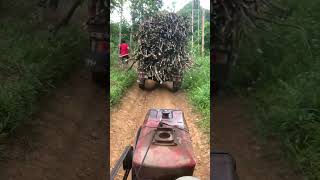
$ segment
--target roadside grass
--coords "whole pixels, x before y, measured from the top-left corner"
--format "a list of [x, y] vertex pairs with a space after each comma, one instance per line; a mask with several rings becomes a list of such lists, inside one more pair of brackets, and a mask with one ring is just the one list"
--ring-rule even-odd
[[[284, 28], [273, 25], [270, 28], [273, 33], [259, 32], [252, 33], [255, 39], [255, 44], [244, 42], [240, 51], [240, 58], [234, 72], [232, 85], [236, 89], [246, 89], [251, 88], [250, 92], [245, 93], [251, 101], [253, 109], [252, 114], [256, 117], [257, 123], [257, 128], [262, 137], [274, 137], [281, 142], [284, 157], [295, 164], [308, 180], [316, 180], [320, 179], [320, 75], [320, 53], [319, 49], [320, 45], [320, 35], [317, 29], [320, 29], [319, 23], [315, 23], [320, 16], [319, 9], [320, 5], [317, 1], [304, 2], [296, 0], [286, 2], [285, 6], [292, 8], [292, 12], [285, 23], [301, 25], [307, 32], [303, 34], [295, 29]], [[306, 44], [310, 45], [308, 48]]]
[[194, 59], [195, 64], [192, 69], [188, 70], [184, 76], [183, 87], [185, 90], [187, 94], [187, 96], [190, 102], [195, 108], [202, 115], [202, 119], [201, 119], [197, 122], [199, 126], [205, 133], [209, 134], [210, 132], [210, 58], [209, 56], [201, 57], [201, 55], [196, 55]]
[[287, 81], [280, 80], [267, 91], [260, 90], [254, 99], [257, 111], [256, 118], [259, 129], [263, 129], [259, 132], [264, 136], [270, 136], [277, 137], [282, 143], [285, 157], [294, 162], [303, 174], [311, 180], [316, 180], [320, 178], [320, 93], [320, 81], [319, 64], [315, 71], [313, 71], [302, 73]]
[[117, 104], [121, 99], [121, 98], [124, 94], [128, 88], [132, 86], [136, 79], [136, 73], [132, 70], [127, 71], [126, 69], [122, 69], [118, 66], [117, 61], [118, 61], [116, 52], [115, 52], [111, 54], [110, 81], [110, 103], [111, 107]]
[[27, 22], [21, 19], [12, 20], [1, 20], [0, 37], [0, 47], [1, 45], [0, 54], [0, 134], [11, 134], [17, 126], [29, 118], [32, 113], [36, 110], [38, 98], [43, 94], [48, 92], [53, 88], [55, 83], [64, 79], [74, 68], [79, 62], [83, 62], [81, 58], [86, 44], [84, 33], [79, 30], [79, 28], [73, 27], [64, 28], [54, 39], [49, 41], [49, 34], [44, 31], [34, 31]]

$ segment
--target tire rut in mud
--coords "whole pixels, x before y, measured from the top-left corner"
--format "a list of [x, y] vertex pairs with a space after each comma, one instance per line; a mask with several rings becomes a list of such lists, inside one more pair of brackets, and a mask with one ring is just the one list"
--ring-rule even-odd
[[110, 128], [110, 168], [112, 168], [126, 146], [132, 143], [135, 137], [136, 132], [142, 123], [148, 110], [151, 108], [168, 108], [179, 109], [183, 111], [189, 128], [192, 139], [193, 147], [197, 161], [197, 163], [194, 175], [204, 180], [210, 180], [210, 160], [209, 156], [210, 147], [207, 135], [203, 134], [196, 124], [196, 121], [200, 119], [200, 115], [193, 111], [187, 101], [184, 93], [180, 91], [173, 93], [168, 89], [160, 87], [156, 88], [151, 91], [144, 91], [138, 88], [136, 84], [131, 88], [129, 89], [127, 93], [122, 99], [119, 105], [111, 109]]

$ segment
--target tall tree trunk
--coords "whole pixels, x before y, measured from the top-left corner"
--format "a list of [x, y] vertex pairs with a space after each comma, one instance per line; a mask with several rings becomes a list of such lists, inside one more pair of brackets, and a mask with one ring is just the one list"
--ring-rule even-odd
[[205, 22], [205, 17], [204, 19], [205, 15], [205, 10], [203, 7], [202, 20], [202, 51], [201, 52], [203, 57], [204, 53], [204, 34], [205, 30], [204, 32]]
[[198, 38], [198, 44], [199, 50], [200, 52], [200, 2], [201, 1], [197, 0], [198, 6], [198, 25], [197, 23], [198, 27], [198, 35], [197, 40]]
[[121, 30], [122, 26], [121, 28], [122, 24], [123, 12], [123, 0], [120, 0], [120, 15], [119, 30], [119, 46], [121, 43], [121, 37], [122, 39], [121, 35], [122, 31], [121, 33], [122, 29]]
[[193, 49], [194, 41], [193, 37], [194, 39], [194, 34], [193, 36], [194, 30], [194, 0], [192, 0], [192, 51]]

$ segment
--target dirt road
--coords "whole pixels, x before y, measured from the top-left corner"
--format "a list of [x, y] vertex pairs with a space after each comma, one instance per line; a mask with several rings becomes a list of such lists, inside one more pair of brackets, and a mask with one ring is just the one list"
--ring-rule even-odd
[[107, 121], [105, 94], [103, 89], [97, 88], [90, 78], [90, 73], [84, 70], [82, 70], [73, 74], [71, 78], [63, 84], [53, 94], [46, 98], [42, 99], [41, 105], [38, 113], [20, 128], [16, 131], [15, 136], [1, 143], [1, 155], [6, 157], [0, 163], [0, 180], [105, 180], [107, 170], [106, 166], [108, 154], [106, 145], [108, 132], [106, 127]]
[[[143, 91], [139, 89], [137, 85], [134, 85], [123, 98], [120, 104], [116, 107], [112, 108], [111, 112], [110, 127], [110, 167], [112, 168], [117, 160], [120, 156], [125, 146], [130, 144], [133, 140], [136, 132], [143, 121], [148, 109], [153, 108], [174, 108], [183, 110], [192, 138], [193, 146], [198, 163], [194, 175], [201, 178], [201, 180], [209, 180], [210, 172], [210, 165], [209, 150], [210, 146], [208, 137], [200, 131], [196, 125], [196, 121], [200, 118], [199, 114], [193, 111], [187, 101], [184, 93], [180, 91], [176, 93], [172, 93], [166, 88], [157, 88], [152, 91]], [[154, 86], [149, 83], [150, 87]]]
[[216, 150], [221, 150], [232, 154], [237, 162], [237, 168], [240, 179], [247, 180], [302, 180], [303, 178], [293, 171], [288, 162], [284, 162], [280, 157], [280, 151], [279, 147], [275, 141], [270, 140], [267, 145], [261, 145], [253, 131], [253, 126], [254, 122], [249, 120], [251, 119], [250, 114], [245, 114], [245, 112], [249, 112], [243, 99], [231, 96], [222, 96], [215, 98], [214, 117], [214, 125], [212, 131], [211, 143], [213, 143]]

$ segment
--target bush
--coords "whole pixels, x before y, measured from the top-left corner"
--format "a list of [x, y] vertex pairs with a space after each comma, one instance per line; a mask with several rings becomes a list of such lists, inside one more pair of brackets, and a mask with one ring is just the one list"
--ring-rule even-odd
[[291, 13], [285, 23], [296, 24], [305, 28], [306, 32], [305, 34], [295, 29], [281, 27], [274, 25], [270, 25], [271, 33], [257, 31], [252, 35], [256, 43], [243, 42], [240, 52], [240, 58], [234, 72], [232, 80], [234, 88], [245, 88], [250, 87], [254, 89], [250, 94], [251, 99], [254, 106], [254, 114], [256, 115], [259, 129], [262, 135], [267, 136], [275, 136], [282, 142], [285, 153], [309, 179], [315, 180], [320, 178], [320, 114], [320, 91], [319, 87], [320, 83], [320, 67], [319, 63], [320, 57], [319, 45], [320, 41], [320, 35], [316, 30], [320, 28], [319, 23], [316, 23], [320, 16], [319, 10], [320, 3], [315, 1], [311, 2], [295, 1], [287, 1], [286, 5], [291, 8]]
[[34, 111], [36, 106], [35, 104], [40, 95], [50, 90], [55, 82], [64, 78], [72, 70], [74, 66], [80, 62], [85, 43], [83, 34], [78, 31], [77, 28], [67, 28], [54, 40], [48, 41], [49, 36], [46, 32], [36, 31], [27, 31], [28, 26], [27, 23], [16, 21], [15, 23], [11, 23], [0, 28], [1, 44], [4, 48], [0, 49], [0, 79], [2, 82], [0, 85], [0, 133], [10, 133], [21, 123], [28, 118]]
[[209, 56], [205, 56], [202, 59], [200, 55], [197, 55], [194, 61], [195, 61], [195, 66], [184, 75], [184, 81], [183, 86], [186, 90], [188, 96], [190, 100], [192, 105], [203, 115], [203, 119], [199, 121], [199, 124], [205, 132], [209, 133], [210, 131], [210, 61]]
[[117, 63], [118, 59], [118, 55], [116, 50], [111, 54], [111, 58], [110, 79], [110, 105], [113, 106], [118, 103], [125, 92], [135, 81], [136, 79], [136, 73], [132, 70], [128, 71], [128, 73], [126, 69], [121, 69], [119, 68]]

